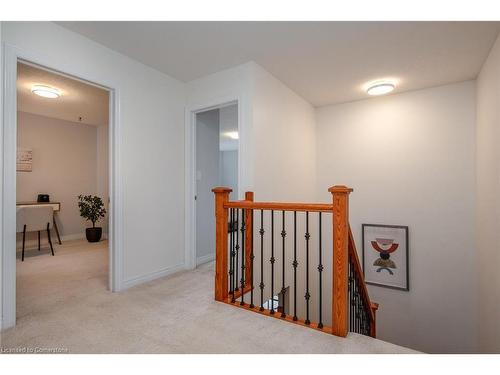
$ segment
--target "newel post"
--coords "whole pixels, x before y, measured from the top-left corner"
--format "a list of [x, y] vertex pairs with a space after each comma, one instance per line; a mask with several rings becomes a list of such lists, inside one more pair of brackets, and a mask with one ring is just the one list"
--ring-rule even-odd
[[[246, 287], [252, 284], [253, 262], [252, 263], [253, 233], [253, 210], [247, 209], [245, 212], [245, 225], [246, 229], [245, 234], [245, 285]], [[245, 201], [254, 202], [254, 193], [249, 191], [245, 193]]]
[[220, 301], [226, 300], [228, 296], [228, 209], [223, 206], [229, 201], [229, 195], [232, 191], [232, 189], [225, 187], [217, 187], [211, 190], [215, 195], [215, 208], [216, 230], [216, 239], [215, 243], [216, 249], [215, 295], [215, 300]]
[[332, 269], [333, 273], [332, 300], [332, 334], [343, 337], [347, 336], [348, 330], [348, 259], [349, 225], [349, 194], [354, 190], [345, 186], [336, 185], [327, 190], [332, 193], [333, 207], [333, 265]]

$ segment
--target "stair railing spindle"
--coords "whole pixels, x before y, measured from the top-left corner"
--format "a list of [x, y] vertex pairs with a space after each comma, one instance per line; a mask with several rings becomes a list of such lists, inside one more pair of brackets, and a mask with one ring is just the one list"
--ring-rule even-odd
[[309, 227], [309, 213], [307, 210], [306, 215], [306, 231], [305, 235], [306, 245], [306, 292], [304, 297], [306, 301], [306, 317], [305, 324], [309, 325], [310, 324], [309, 313], [310, 308], [309, 307], [310, 296], [309, 285], [309, 242], [310, 238]]
[[323, 213], [319, 212], [319, 250], [318, 248], [319, 254], [319, 262], [318, 266], [319, 278], [319, 319], [318, 328], [322, 329], [323, 327], [322, 316], [322, 274], [323, 270], [322, 259], [322, 214]]
[[236, 209], [236, 231], [235, 229], [236, 237], [236, 242], [235, 251], [236, 255], [235, 262], [235, 291], [239, 291], [239, 277], [238, 279], [239, 273], [238, 275], [239, 267], [239, 248], [240, 250], [239, 241], [239, 227], [240, 223], [239, 218], [239, 209]]
[[271, 305], [270, 314], [274, 314], [275, 313], [274, 308], [274, 300], [273, 302], [274, 296], [274, 265], [275, 261], [274, 254], [274, 210], [271, 210], [271, 256], [270, 260], [271, 266]]
[[296, 321], [298, 320], [297, 313], [297, 268], [298, 264], [297, 259], [297, 213], [298, 212], [294, 211], [294, 260], [292, 264], [293, 265], [294, 273], [294, 290], [293, 288], [294, 296], [294, 313], [293, 320]]
[[260, 290], [260, 311], [264, 310], [263, 304], [264, 292], [264, 288], [265, 286], [263, 280], [264, 269], [263, 271], [264, 263], [263, 264], [264, 256], [264, 250], [263, 252], [264, 244], [264, 240], [263, 242], [265, 232], [264, 227], [263, 211], [261, 208], [260, 213], [260, 222], [261, 224], [259, 232], [260, 236], [260, 282], [259, 286]]
[[241, 257], [241, 280], [240, 284], [241, 292], [241, 298], [240, 305], [244, 305], [245, 283], [245, 229], [246, 231], [245, 224], [245, 209], [242, 209], [241, 220], [241, 241], [242, 245], [241, 248], [242, 252]]
[[234, 208], [230, 208], [230, 220], [229, 224], [230, 238], [230, 262], [229, 266], [230, 270], [229, 269], [230, 283], [230, 291], [232, 298], [233, 301], [234, 299], [234, 233], [233, 228], [234, 216], [233, 218], [234, 212]]
[[282, 239], [282, 286], [281, 293], [283, 304], [282, 308], [281, 317], [284, 318], [286, 317], [285, 308], [285, 296], [286, 292], [285, 283], [285, 239], [286, 235], [285, 226], [285, 212], [283, 209], [282, 214], [282, 229], [281, 233]]

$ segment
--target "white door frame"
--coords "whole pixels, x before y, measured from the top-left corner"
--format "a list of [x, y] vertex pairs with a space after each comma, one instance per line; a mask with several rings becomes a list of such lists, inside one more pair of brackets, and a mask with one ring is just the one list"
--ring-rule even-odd
[[111, 82], [103, 82], [76, 68], [70, 63], [62, 63], [57, 59], [20, 49], [5, 43], [3, 53], [4, 58], [3, 63], [3, 140], [0, 145], [1, 164], [3, 168], [1, 201], [2, 205], [1, 225], [2, 287], [1, 314], [0, 329], [4, 330], [14, 326], [16, 322], [16, 162], [17, 136], [17, 97], [16, 93], [17, 69], [17, 61], [24, 61], [78, 80], [82, 80], [96, 85], [109, 91], [109, 145], [108, 149], [109, 157], [109, 234], [109, 289], [114, 292], [120, 291], [122, 287], [123, 273], [123, 198], [122, 178], [120, 167], [120, 141], [121, 137], [119, 113], [120, 109], [119, 89], [118, 85]]
[[244, 169], [243, 163], [245, 150], [243, 146], [246, 137], [243, 108], [244, 104], [241, 95], [232, 95], [223, 97], [192, 105], [186, 108], [185, 117], [185, 188], [185, 261], [186, 269], [195, 269], [196, 267], [196, 206], [195, 202], [196, 188], [196, 114], [202, 112], [234, 104], [238, 105], [238, 131], [239, 135], [238, 144], [238, 192], [236, 192], [239, 199], [242, 195], [243, 188], [242, 185]]

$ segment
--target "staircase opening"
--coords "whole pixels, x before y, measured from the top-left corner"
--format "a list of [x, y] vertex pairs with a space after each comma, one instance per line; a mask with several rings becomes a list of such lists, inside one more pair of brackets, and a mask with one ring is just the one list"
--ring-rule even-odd
[[378, 305], [371, 302], [368, 293], [348, 219], [349, 195], [353, 190], [343, 186], [334, 186], [328, 189], [332, 197], [332, 203], [254, 202], [254, 192], [246, 192], [244, 200], [230, 201], [231, 188], [217, 187], [211, 190], [215, 193], [216, 243], [216, 262], [215, 299], [248, 310], [343, 337], [352, 332], [376, 337], [376, 312]]

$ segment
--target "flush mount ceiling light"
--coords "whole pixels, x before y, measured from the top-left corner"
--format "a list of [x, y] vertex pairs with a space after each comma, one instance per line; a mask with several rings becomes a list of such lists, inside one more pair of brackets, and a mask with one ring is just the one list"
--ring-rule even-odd
[[235, 140], [239, 139], [239, 135], [238, 132], [234, 131], [235, 132], [226, 132], [225, 135], [230, 138]]
[[31, 91], [32, 93], [42, 97], [49, 98], [53, 99], [61, 96], [61, 94], [59, 90], [55, 88], [43, 85], [36, 85], [32, 86]]
[[383, 95], [393, 91], [395, 88], [395, 84], [391, 82], [379, 81], [380, 82], [375, 82], [370, 84], [366, 90], [367, 94], [373, 96]]

